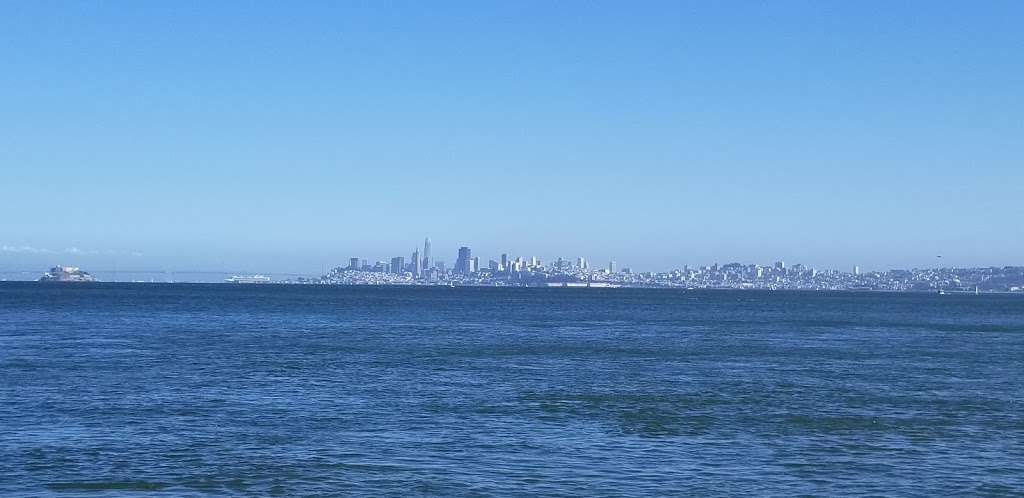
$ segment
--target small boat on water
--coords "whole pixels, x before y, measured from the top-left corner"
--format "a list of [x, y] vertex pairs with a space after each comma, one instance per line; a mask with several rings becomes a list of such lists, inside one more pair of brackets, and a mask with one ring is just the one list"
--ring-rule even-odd
[[225, 280], [226, 283], [241, 284], [264, 284], [272, 282], [269, 277], [262, 275], [235, 275]]

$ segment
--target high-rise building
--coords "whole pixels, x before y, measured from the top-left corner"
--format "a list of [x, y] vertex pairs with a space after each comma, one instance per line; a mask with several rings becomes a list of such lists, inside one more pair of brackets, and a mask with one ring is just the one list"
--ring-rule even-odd
[[431, 245], [431, 241], [429, 237], [426, 237], [424, 242], [422, 258], [422, 269], [427, 270], [432, 269]]
[[455, 271], [462, 274], [468, 274], [472, 273], [472, 257], [470, 247], [463, 246], [458, 249], [458, 256], [455, 267]]
[[854, 266], [853, 269], [853, 274], [856, 275], [860, 275], [860, 270], [859, 266]]
[[414, 277], [419, 278], [422, 274], [422, 261], [420, 258], [418, 249], [414, 249], [412, 254], [411, 259], [412, 272]]
[[480, 262], [479, 257], [474, 257], [470, 260], [471, 264], [470, 273], [474, 273], [480, 270]]
[[616, 273], [617, 267], [616, 269], [616, 264], [615, 260], [611, 260], [608, 267], [609, 273], [613, 273], [612, 274]]
[[405, 268], [404, 257], [393, 257], [391, 260], [391, 272], [395, 274], [401, 274], [405, 272]]
[[583, 257], [579, 257], [577, 261], [577, 264], [578, 268], [582, 269], [586, 269], [588, 268], [588, 264], [585, 258]]
[[499, 262], [494, 260], [489, 260], [488, 267], [491, 271], [496, 272], [500, 271], [501, 267]]
[[361, 268], [360, 263], [360, 259], [358, 258], [350, 258], [350, 260], [349, 269], [356, 270], [362, 269]]
[[509, 271], [509, 258], [507, 253], [502, 253], [500, 259], [500, 269], [503, 271]]

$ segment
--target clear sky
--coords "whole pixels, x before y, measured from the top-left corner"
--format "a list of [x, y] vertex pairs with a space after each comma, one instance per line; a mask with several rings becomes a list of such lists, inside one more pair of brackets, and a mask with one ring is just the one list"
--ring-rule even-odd
[[458, 246], [467, 244], [485, 261], [503, 252], [545, 258], [586, 256], [601, 266], [610, 258], [639, 270], [671, 269], [685, 264], [799, 262], [822, 268], [935, 266], [939, 254], [946, 265], [1024, 265], [1024, 1], [513, 2], [60, 2], [24, 1], [0, 3], [0, 268], [44, 267], [56, 263], [165, 269], [216, 269], [312, 273], [356, 255], [372, 261], [405, 255], [431, 235], [435, 257], [453, 264]]

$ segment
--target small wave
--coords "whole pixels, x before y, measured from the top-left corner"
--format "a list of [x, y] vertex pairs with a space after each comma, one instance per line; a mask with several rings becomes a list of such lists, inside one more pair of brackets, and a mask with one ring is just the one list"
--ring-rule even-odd
[[106, 491], [110, 490], [127, 491], [158, 491], [166, 488], [170, 485], [164, 483], [141, 481], [87, 481], [83, 482], [64, 482], [50, 483], [45, 486], [49, 489], [56, 491]]

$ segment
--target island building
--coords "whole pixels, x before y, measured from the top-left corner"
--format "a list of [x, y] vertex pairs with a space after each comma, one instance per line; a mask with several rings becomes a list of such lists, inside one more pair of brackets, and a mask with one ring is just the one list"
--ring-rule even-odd
[[37, 280], [40, 282], [93, 282], [97, 280], [90, 274], [77, 267], [65, 266], [58, 265], [52, 268]]

